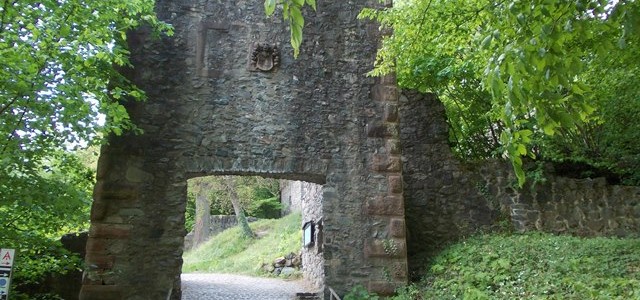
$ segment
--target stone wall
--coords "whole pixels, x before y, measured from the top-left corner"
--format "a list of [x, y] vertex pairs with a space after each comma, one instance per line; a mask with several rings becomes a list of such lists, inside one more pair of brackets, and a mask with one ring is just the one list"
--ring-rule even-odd
[[448, 143], [448, 127], [443, 104], [433, 95], [405, 92], [400, 98], [400, 118], [406, 214], [408, 229], [408, 252], [412, 275], [417, 277], [427, 259], [448, 244], [478, 231], [510, 228], [520, 231], [536, 229], [549, 232], [593, 236], [599, 235], [636, 236], [640, 233], [640, 187], [608, 186], [604, 179], [574, 179], [547, 175], [548, 183], [526, 186], [521, 189], [514, 188], [515, 179], [508, 163], [495, 161], [472, 164], [464, 164], [454, 157]]
[[449, 148], [448, 139], [448, 126], [445, 120], [444, 107], [436, 97], [430, 94], [424, 95], [412, 92], [405, 92], [400, 98], [400, 133], [402, 146], [403, 174], [405, 193], [405, 208], [408, 236], [408, 250], [410, 270], [413, 276], [419, 276], [415, 272], [419, 271], [424, 262], [416, 259], [430, 256], [436, 251], [463, 236], [467, 235], [477, 228], [490, 226], [498, 221], [500, 214], [499, 204], [486, 201], [477, 186], [484, 183], [483, 179], [472, 169], [456, 160]]
[[322, 186], [317, 184], [305, 182], [293, 182], [292, 187], [299, 187], [300, 193], [299, 192], [300, 199], [298, 200], [301, 204], [302, 208], [302, 226], [308, 222], [313, 222], [314, 230], [314, 243], [311, 247], [302, 247], [302, 265], [303, 277], [315, 287], [320, 290], [324, 288], [324, 265], [325, 261], [323, 255], [323, 205]]
[[282, 207], [282, 215], [286, 215], [292, 212], [302, 212], [302, 205], [303, 181], [280, 180], [280, 195]]
[[[289, 45], [290, 33], [281, 16], [265, 17], [261, 1], [157, 0], [158, 17], [174, 26], [176, 35], [157, 39], [144, 30], [130, 34], [131, 63], [136, 67], [126, 71], [128, 77], [146, 92], [148, 99], [145, 103], [125, 103], [131, 118], [145, 133], [109, 137], [109, 143], [102, 147], [97, 174], [81, 299], [179, 299], [184, 230], [184, 217], [188, 179], [208, 175], [255, 175], [281, 179], [300, 180], [322, 184], [324, 282], [343, 295], [355, 285], [363, 284], [373, 291], [387, 294], [407, 281], [406, 245], [397, 110], [398, 96], [394, 77], [375, 78], [367, 77], [375, 58], [381, 35], [378, 25], [371, 21], [356, 19], [362, 8], [381, 6], [378, 0], [320, 1], [316, 11], [305, 10], [305, 37], [299, 58], [294, 59]], [[396, 251], [385, 251], [385, 244], [394, 244]], [[273, 68], [265, 68], [264, 61], [272, 59]]]
[[308, 182], [301, 181], [281, 180], [280, 185], [281, 201], [284, 207], [283, 213], [298, 212], [302, 214], [302, 222], [301, 227], [308, 222], [313, 222], [314, 230], [314, 244], [309, 247], [302, 247], [302, 268], [303, 278], [317, 289], [321, 291], [324, 287], [324, 265], [325, 261], [323, 255], [323, 192], [322, 185]]
[[497, 195], [510, 214], [514, 228], [519, 231], [536, 230], [557, 233], [564, 233], [581, 236], [617, 236], [621, 237], [632, 236], [636, 237], [640, 236], [640, 187], [632, 186], [608, 185], [605, 178], [585, 179], [576, 179], [547, 175], [547, 182], [533, 186], [527, 186], [522, 190], [518, 191], [506, 190], [504, 195]]

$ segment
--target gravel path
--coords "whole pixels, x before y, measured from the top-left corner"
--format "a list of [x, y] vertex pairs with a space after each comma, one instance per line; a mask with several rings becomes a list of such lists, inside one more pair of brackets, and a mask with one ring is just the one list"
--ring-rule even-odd
[[307, 284], [302, 280], [286, 280], [270, 278], [261, 278], [237, 275], [222, 274], [187, 273], [181, 275], [182, 283], [182, 299], [185, 300], [254, 300], [289, 300], [294, 299], [296, 293], [301, 292], [306, 292], [310, 290]]

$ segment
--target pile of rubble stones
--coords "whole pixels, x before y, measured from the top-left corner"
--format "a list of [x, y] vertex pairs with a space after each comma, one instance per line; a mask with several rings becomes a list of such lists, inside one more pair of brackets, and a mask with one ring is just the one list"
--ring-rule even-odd
[[288, 277], [299, 271], [302, 266], [301, 252], [297, 254], [292, 252], [287, 255], [279, 257], [274, 259], [272, 263], [267, 263], [263, 264], [262, 268], [265, 272], [270, 273], [276, 276], [281, 276]]

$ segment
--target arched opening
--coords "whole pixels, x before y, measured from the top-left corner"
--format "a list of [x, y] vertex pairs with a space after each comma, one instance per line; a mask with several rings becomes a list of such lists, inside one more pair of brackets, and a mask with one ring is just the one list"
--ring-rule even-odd
[[185, 237], [182, 272], [182, 299], [191, 299], [262, 296], [271, 299], [291, 299], [298, 294], [311, 295], [320, 293], [324, 290], [323, 219], [323, 185], [305, 181], [295, 181], [256, 176], [219, 176], [191, 177], [187, 182], [187, 202], [185, 216], [185, 228], [188, 233]]

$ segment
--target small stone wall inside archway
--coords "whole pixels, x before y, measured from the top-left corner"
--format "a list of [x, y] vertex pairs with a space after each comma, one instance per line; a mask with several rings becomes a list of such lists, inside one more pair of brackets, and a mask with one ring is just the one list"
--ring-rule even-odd
[[302, 268], [303, 278], [315, 288], [320, 289], [324, 287], [324, 264], [325, 262], [323, 254], [324, 227], [322, 189], [322, 185], [307, 182], [282, 180], [280, 184], [281, 192], [281, 200], [283, 204], [283, 212], [287, 213], [296, 212], [301, 213], [303, 226], [311, 226], [310, 233], [312, 242], [307, 245], [303, 245], [301, 250], [302, 258]]
[[112, 137], [101, 153], [95, 190], [81, 299], [179, 299], [187, 178], [208, 175], [258, 175], [323, 184], [323, 234], [324, 282], [343, 295], [355, 285], [362, 284], [372, 291], [387, 294], [407, 279], [405, 228], [395, 79], [389, 77], [376, 79], [365, 76], [374, 61], [380, 35], [378, 25], [355, 18], [362, 7], [380, 5], [374, 0], [318, 2], [318, 12], [306, 12], [305, 41], [299, 58], [295, 61], [288, 45], [289, 33], [278, 15], [267, 20], [261, 1], [161, 0], [156, 2], [159, 16], [175, 26], [175, 37], [154, 39], [145, 32], [130, 35], [133, 69], [128, 71], [129, 77], [147, 92], [149, 100], [144, 103], [128, 103], [127, 108], [133, 120], [145, 134]]

